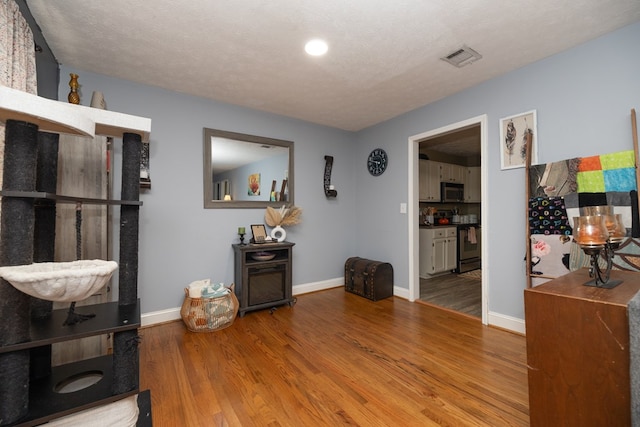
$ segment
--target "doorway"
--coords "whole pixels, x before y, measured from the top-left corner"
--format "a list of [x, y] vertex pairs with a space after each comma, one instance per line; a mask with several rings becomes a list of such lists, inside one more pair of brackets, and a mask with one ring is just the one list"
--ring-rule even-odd
[[[409, 217], [408, 231], [409, 253], [409, 300], [415, 301], [420, 299], [419, 254], [419, 211], [420, 207], [419, 188], [419, 158], [421, 141], [434, 140], [438, 137], [479, 126], [480, 140], [480, 153], [481, 159], [486, 159], [487, 143], [487, 115], [482, 115], [416, 135], [409, 138], [408, 154], [409, 158], [408, 177], [408, 190], [410, 211], [413, 215]], [[481, 270], [481, 317], [483, 325], [488, 323], [488, 298], [487, 267]], [[481, 181], [481, 218], [486, 218], [487, 212], [487, 170], [486, 161], [482, 161], [480, 169]], [[486, 227], [482, 227], [479, 232], [481, 240], [487, 243], [482, 245], [481, 252], [482, 262], [484, 266], [488, 265], [489, 243], [486, 238], [488, 231]]]

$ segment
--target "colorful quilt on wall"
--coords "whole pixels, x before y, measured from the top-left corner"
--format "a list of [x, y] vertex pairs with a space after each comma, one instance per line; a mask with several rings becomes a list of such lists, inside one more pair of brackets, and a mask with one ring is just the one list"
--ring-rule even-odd
[[[613, 205], [615, 214], [621, 214], [628, 237], [640, 237], [635, 160], [634, 150], [614, 153], [573, 159], [538, 165], [531, 165], [529, 173], [529, 228], [531, 236], [532, 274], [547, 277], [558, 277], [570, 271], [589, 265], [589, 260], [571, 239], [573, 218], [580, 215], [580, 208], [588, 206]], [[629, 239], [618, 252], [626, 251], [627, 255], [615, 268], [640, 270], [640, 263], [635, 261], [640, 254], [640, 240]]]
[[637, 219], [637, 191], [634, 152], [630, 150], [616, 153], [580, 158], [576, 158], [563, 161], [531, 166], [529, 174], [530, 199], [529, 204], [529, 222], [531, 234], [571, 234], [572, 218], [579, 215], [579, 207], [612, 204], [616, 213], [622, 214], [625, 226], [630, 232]]

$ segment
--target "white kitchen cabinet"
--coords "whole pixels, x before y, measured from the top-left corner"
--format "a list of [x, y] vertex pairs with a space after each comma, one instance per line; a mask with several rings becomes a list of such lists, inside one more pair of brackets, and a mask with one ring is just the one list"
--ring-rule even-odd
[[457, 258], [457, 231], [456, 227], [437, 227], [433, 228], [421, 228], [419, 231], [419, 274], [421, 278], [428, 278], [432, 275], [453, 270], [456, 268]]
[[467, 172], [467, 168], [463, 166], [454, 164], [445, 163], [441, 163], [441, 168], [440, 177], [441, 181], [446, 182], [460, 183], [460, 184], [464, 183], [466, 176]]
[[464, 185], [464, 198], [466, 203], [481, 203], [481, 167], [468, 167], [466, 173], [466, 179]]
[[[440, 182], [450, 182], [454, 183], [465, 184], [465, 193], [467, 185], [477, 186], [477, 192], [475, 187], [471, 190], [473, 195], [472, 200], [468, 200], [465, 194], [465, 202], [480, 202], [480, 168], [469, 168], [460, 165], [445, 163], [429, 160], [419, 160], [419, 200], [425, 202], [440, 202], [441, 198]], [[475, 182], [472, 182], [469, 173], [469, 169], [477, 169], [477, 179], [473, 174]]]
[[440, 164], [442, 163], [428, 160], [419, 160], [419, 200], [429, 202], [440, 202]]

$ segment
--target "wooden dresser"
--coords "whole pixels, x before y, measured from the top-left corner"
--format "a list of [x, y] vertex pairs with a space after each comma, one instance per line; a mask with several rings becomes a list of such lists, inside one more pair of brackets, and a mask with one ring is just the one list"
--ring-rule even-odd
[[588, 269], [581, 269], [533, 288], [524, 290], [529, 392], [531, 426], [623, 426], [631, 424], [630, 412], [629, 329], [627, 313], [627, 304], [640, 289], [640, 272], [612, 271], [611, 277], [625, 281], [613, 289], [602, 289], [583, 285], [589, 278]]

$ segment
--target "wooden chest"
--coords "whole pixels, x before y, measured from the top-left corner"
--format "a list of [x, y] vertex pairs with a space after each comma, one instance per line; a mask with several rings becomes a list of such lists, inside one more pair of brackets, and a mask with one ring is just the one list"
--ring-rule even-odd
[[345, 291], [356, 294], [375, 301], [393, 296], [393, 269], [391, 264], [357, 257], [350, 257], [345, 263]]

